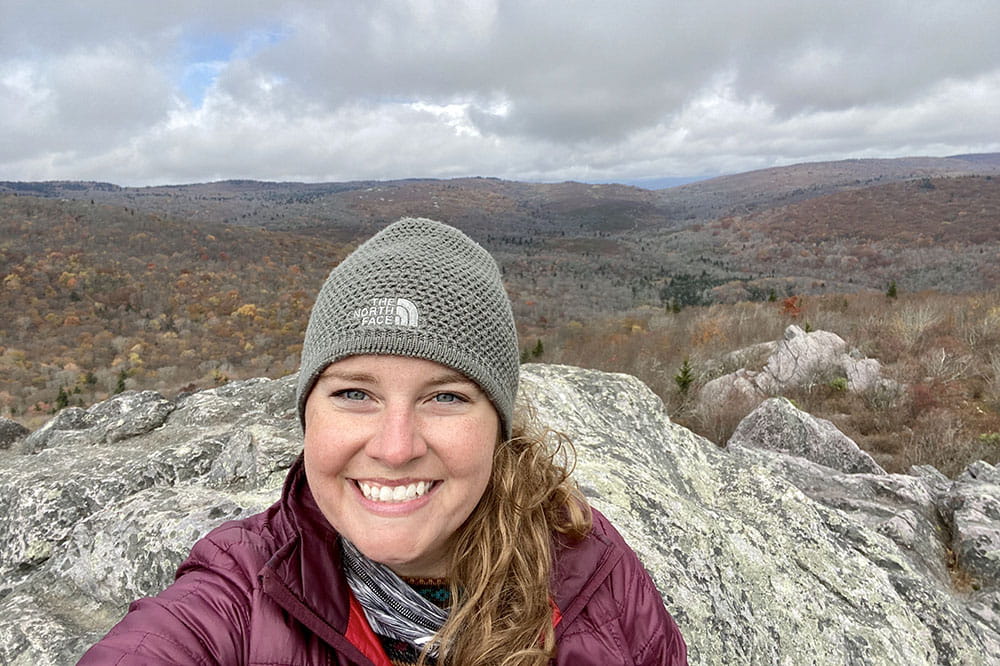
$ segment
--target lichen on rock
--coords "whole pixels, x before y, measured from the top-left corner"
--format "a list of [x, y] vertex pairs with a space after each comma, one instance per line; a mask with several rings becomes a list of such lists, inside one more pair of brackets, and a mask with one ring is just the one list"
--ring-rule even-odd
[[[1000, 662], [1000, 597], [995, 544], [999, 521], [994, 467], [977, 464], [955, 482], [925, 468], [903, 476], [813, 462], [795, 445], [735, 446], [724, 450], [669, 420], [659, 399], [634, 377], [562, 366], [525, 365], [520, 400], [532, 403], [540, 421], [572, 436], [578, 457], [575, 476], [591, 501], [611, 518], [642, 558], [684, 634], [693, 664], [984, 664]], [[294, 378], [240, 382], [170, 400], [148, 396], [129, 404], [145, 413], [142, 427], [127, 426], [127, 403], [104, 404], [50, 421], [46, 445], [34, 451], [0, 450], [0, 556], [0, 663], [71, 664], [122, 615], [132, 599], [162, 590], [194, 541], [220, 522], [257, 512], [276, 499], [285, 472], [302, 448], [294, 402]], [[963, 573], [978, 589], [954, 586]]]

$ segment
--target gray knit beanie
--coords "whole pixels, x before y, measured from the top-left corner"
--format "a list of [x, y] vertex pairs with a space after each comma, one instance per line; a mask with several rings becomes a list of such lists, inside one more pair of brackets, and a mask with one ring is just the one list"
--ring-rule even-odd
[[474, 381], [488, 396], [499, 415], [505, 439], [510, 436], [513, 407], [519, 379], [519, 356], [517, 338], [510, 302], [502, 284], [498, 266], [488, 252], [456, 228], [428, 219], [403, 218], [370, 238], [332, 270], [313, 307], [303, 345], [296, 397], [300, 420], [304, 428], [304, 404], [315, 382], [329, 364], [351, 355], [382, 354], [423, 358], [448, 366]]

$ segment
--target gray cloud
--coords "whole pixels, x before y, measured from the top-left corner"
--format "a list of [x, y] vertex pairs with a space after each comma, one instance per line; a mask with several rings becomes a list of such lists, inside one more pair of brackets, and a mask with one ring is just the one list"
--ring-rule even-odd
[[494, 175], [508, 178], [613, 180], [712, 174], [815, 159], [1000, 150], [994, 126], [1000, 95], [1000, 3], [988, 0], [902, 2], [757, 0], [589, 2], [382, 0], [363, 3], [255, 0], [180, 1], [164, 5], [111, 0], [77, 3], [0, 1], [4, 19], [0, 32], [0, 179], [91, 178], [126, 183], [186, 182], [230, 177], [315, 180], [425, 176]]

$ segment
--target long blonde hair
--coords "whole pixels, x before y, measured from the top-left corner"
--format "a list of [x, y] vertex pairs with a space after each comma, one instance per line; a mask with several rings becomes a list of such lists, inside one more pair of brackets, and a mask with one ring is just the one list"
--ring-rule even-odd
[[528, 409], [517, 417], [512, 438], [496, 446], [490, 483], [474, 512], [454, 536], [450, 573], [452, 612], [438, 635], [439, 664], [461, 666], [544, 666], [553, 657], [555, 646], [550, 584], [555, 538], [571, 542], [583, 539], [593, 526], [589, 506], [570, 476], [576, 456], [566, 435], [538, 427]]

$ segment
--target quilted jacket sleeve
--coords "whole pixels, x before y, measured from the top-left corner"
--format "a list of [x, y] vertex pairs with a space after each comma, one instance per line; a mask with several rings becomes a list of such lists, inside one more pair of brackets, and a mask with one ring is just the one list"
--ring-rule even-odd
[[564, 614], [557, 628], [556, 665], [561, 666], [687, 666], [687, 650], [679, 629], [666, 608], [659, 592], [636, 554], [603, 515], [594, 509], [594, 526], [591, 534], [584, 542], [560, 553], [556, 583], [557, 603]]
[[666, 609], [657, 589], [635, 554], [630, 550], [625, 554], [622, 564], [625, 574], [625, 593], [623, 598], [629, 602], [622, 608], [621, 623], [622, 632], [631, 647], [633, 663], [637, 666], [687, 666], [686, 647], [678, 627]]
[[[79, 664], [91, 665], [188, 664], [200, 666], [244, 663], [254, 574], [249, 573], [253, 566], [245, 556], [235, 557], [229, 552], [234, 544], [233, 538], [216, 541], [215, 532], [199, 541], [178, 571], [175, 582], [158, 595], [134, 602], [125, 616], [103, 639], [86, 652]], [[238, 543], [240, 535], [229, 533]]]

